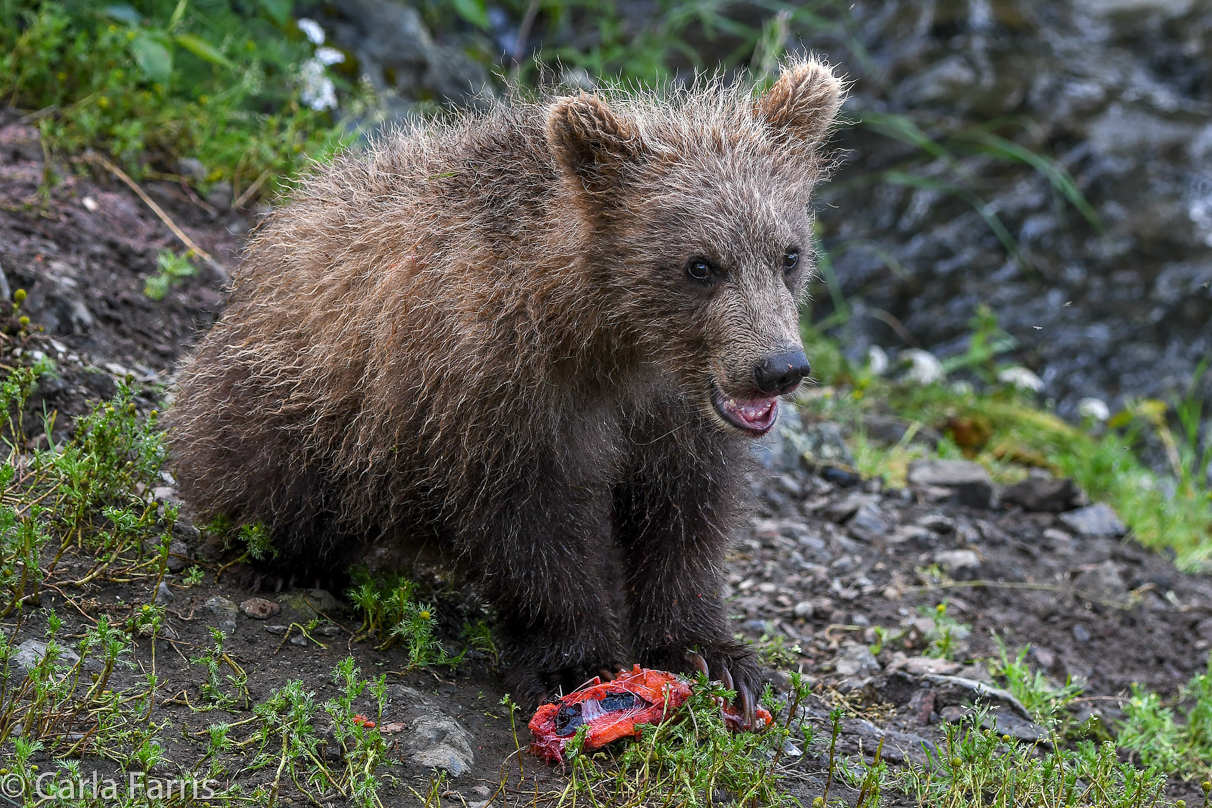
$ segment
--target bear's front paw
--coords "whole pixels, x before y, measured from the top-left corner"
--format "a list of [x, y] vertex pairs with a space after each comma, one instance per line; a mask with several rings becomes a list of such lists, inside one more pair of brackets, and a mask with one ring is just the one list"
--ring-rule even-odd
[[682, 652], [661, 654], [665, 666], [674, 672], [691, 673], [702, 672], [710, 679], [722, 682], [727, 688], [736, 692], [735, 703], [743, 714], [743, 729], [750, 730], [754, 729], [756, 710], [762, 686], [761, 674], [755, 656], [739, 644], [725, 643]]
[[617, 673], [625, 669], [620, 663], [612, 661], [594, 665], [580, 665], [550, 669], [542, 669], [522, 663], [511, 665], [505, 676], [505, 687], [512, 700], [524, 710], [535, 710], [541, 705], [592, 682], [594, 676], [606, 681], [613, 679]]

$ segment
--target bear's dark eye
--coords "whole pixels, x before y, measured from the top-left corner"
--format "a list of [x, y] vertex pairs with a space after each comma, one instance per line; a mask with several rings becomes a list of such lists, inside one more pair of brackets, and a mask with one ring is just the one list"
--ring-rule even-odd
[[785, 271], [789, 272], [795, 269], [798, 264], [799, 258], [799, 250], [792, 248], [786, 251], [783, 257], [783, 266]]
[[693, 258], [688, 263], [686, 269], [687, 274], [693, 279], [697, 281], [709, 281], [715, 272], [710, 262], [702, 258]]

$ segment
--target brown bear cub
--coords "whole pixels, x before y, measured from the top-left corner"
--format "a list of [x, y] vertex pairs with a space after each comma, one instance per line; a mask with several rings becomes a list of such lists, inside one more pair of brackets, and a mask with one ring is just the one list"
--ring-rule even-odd
[[760, 96], [710, 80], [660, 95], [584, 94], [499, 106], [448, 125], [422, 125], [386, 138], [365, 154], [346, 154], [306, 178], [290, 203], [275, 212], [249, 243], [225, 313], [184, 369], [170, 419], [180, 492], [201, 518], [222, 514], [241, 524], [261, 519], [271, 530], [280, 571], [326, 575], [370, 546], [434, 546], [474, 581], [495, 610], [510, 663], [507, 685], [516, 699], [532, 701], [629, 662], [675, 671], [704, 669], [737, 689], [740, 706], [751, 716], [760, 673], [751, 655], [732, 639], [720, 599], [722, 556], [741, 510], [754, 439], [773, 427], [779, 403], [810, 372], [799, 334], [798, 303], [811, 270], [811, 192], [824, 171], [821, 147], [841, 103], [841, 83], [826, 65], [805, 59], [784, 65], [779, 81]]

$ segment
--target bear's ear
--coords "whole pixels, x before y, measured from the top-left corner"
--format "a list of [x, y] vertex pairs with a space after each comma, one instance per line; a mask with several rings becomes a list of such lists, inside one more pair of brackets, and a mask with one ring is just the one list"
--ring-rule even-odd
[[585, 192], [603, 202], [620, 187], [626, 166], [642, 158], [643, 149], [637, 128], [633, 123], [618, 115], [600, 97], [582, 93], [578, 96], [557, 99], [551, 108], [547, 122], [548, 141], [559, 163], [579, 181]]
[[757, 100], [757, 112], [771, 127], [803, 145], [814, 148], [822, 143], [840, 108], [844, 97], [843, 84], [830, 67], [814, 58], [786, 63], [780, 77], [771, 88]]

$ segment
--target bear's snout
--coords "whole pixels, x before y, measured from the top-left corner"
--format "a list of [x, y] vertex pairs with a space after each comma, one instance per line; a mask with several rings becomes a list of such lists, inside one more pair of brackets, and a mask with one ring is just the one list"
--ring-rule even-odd
[[792, 392], [811, 371], [810, 363], [802, 349], [797, 348], [790, 350], [782, 350], [759, 361], [754, 368], [754, 381], [759, 391], [771, 395], [782, 395]]

